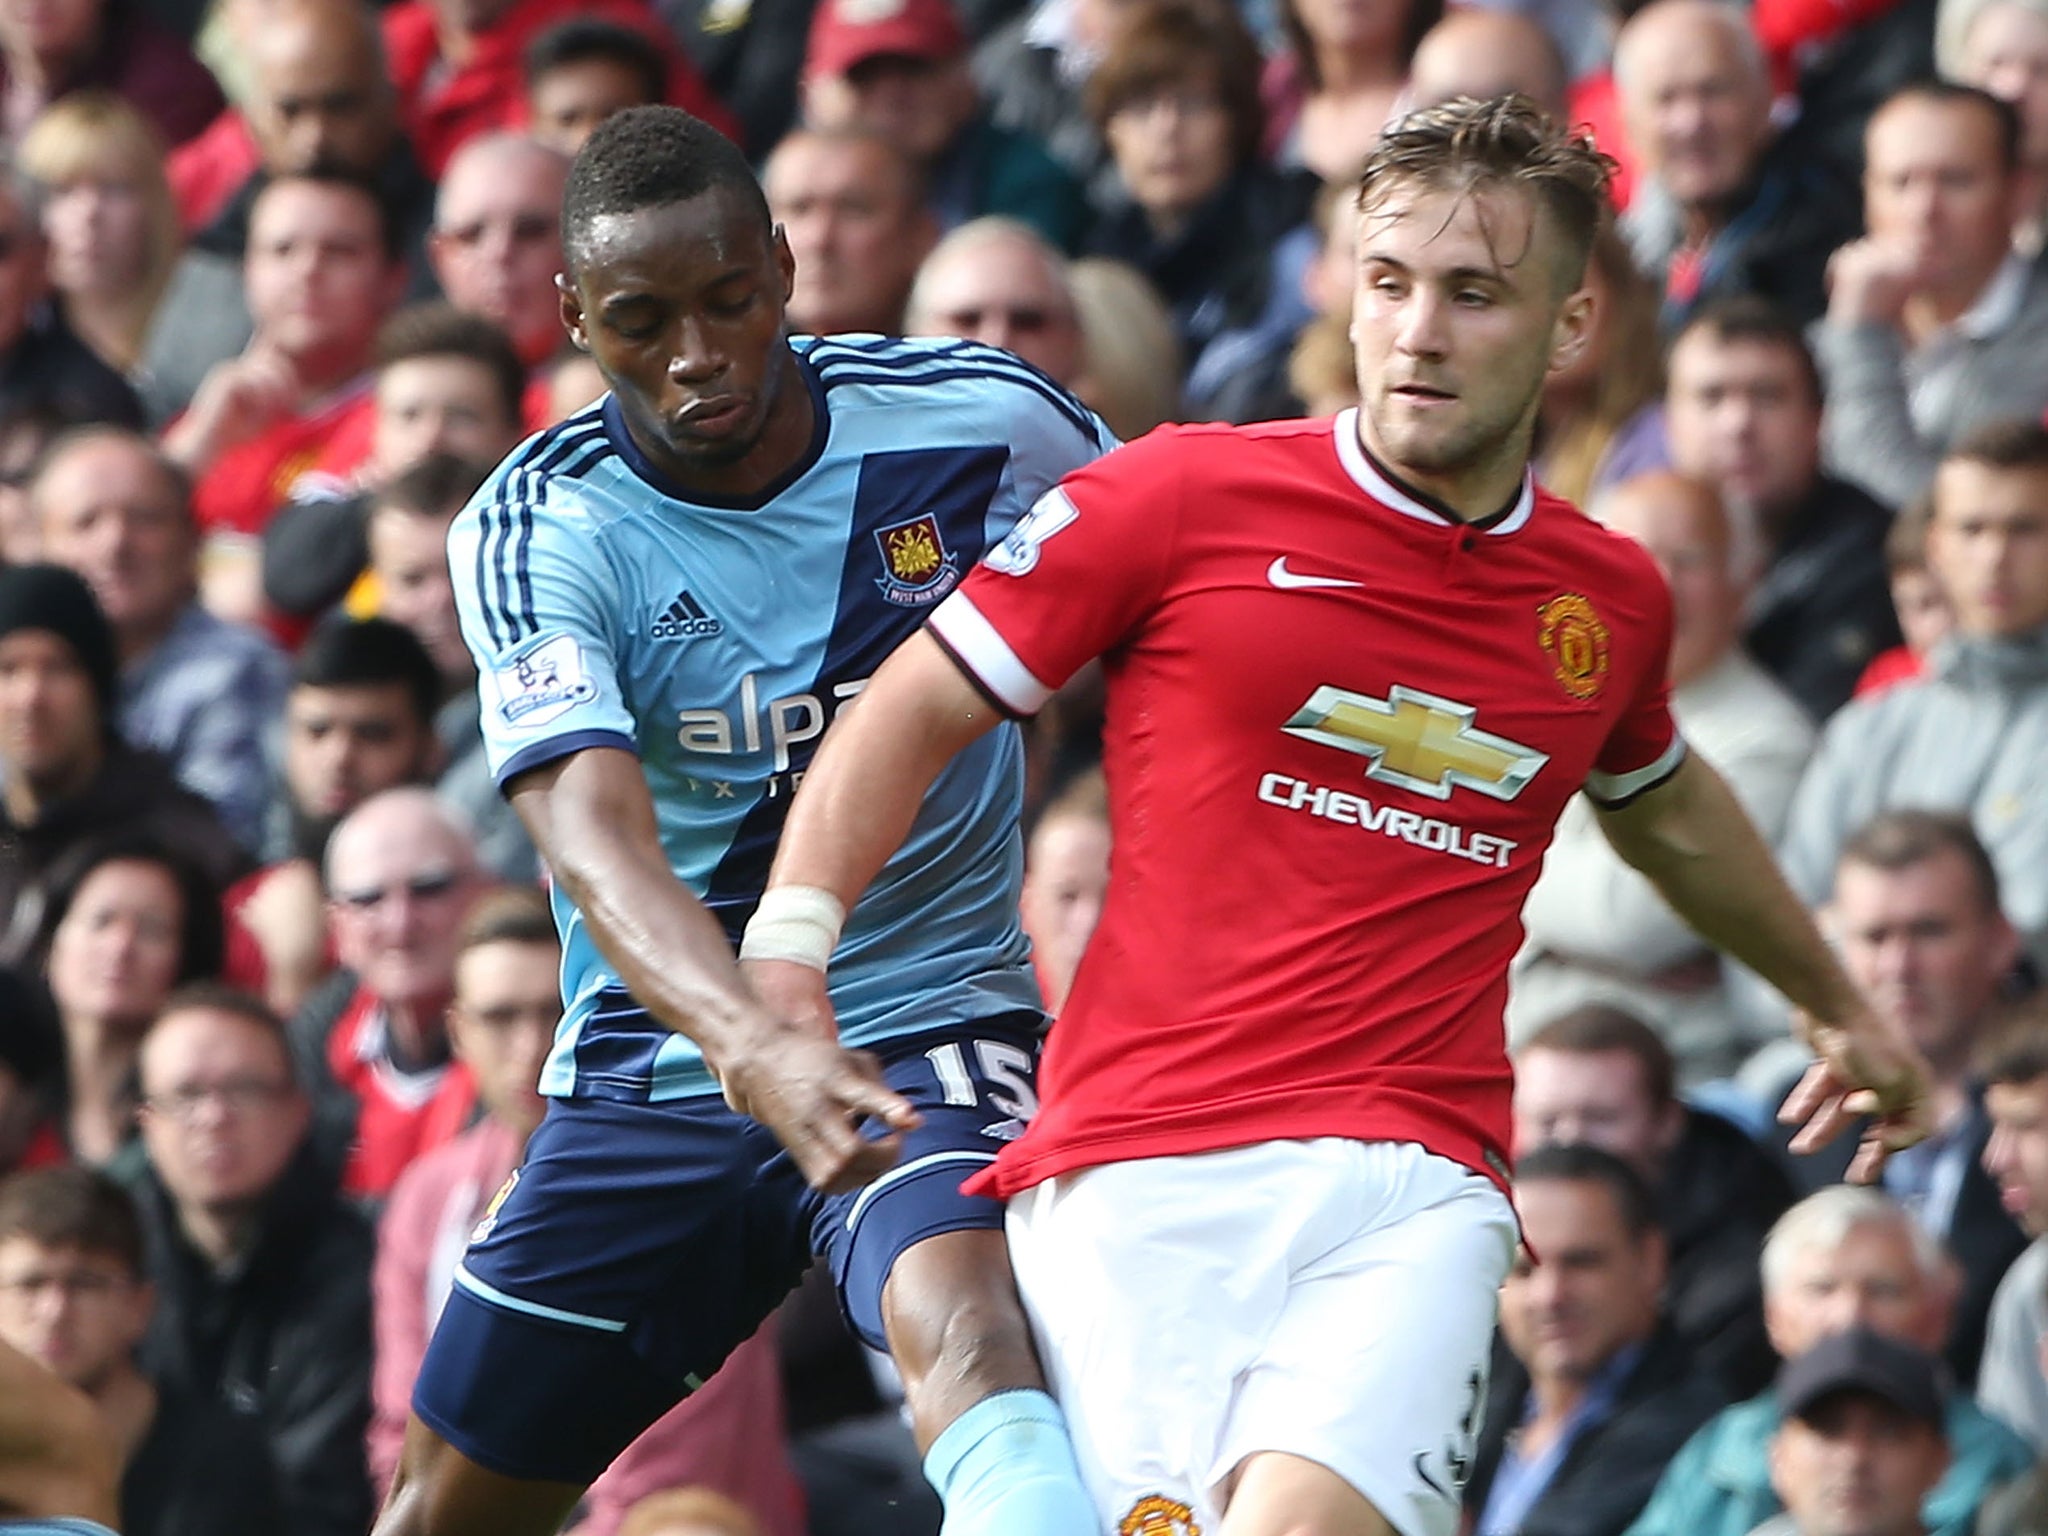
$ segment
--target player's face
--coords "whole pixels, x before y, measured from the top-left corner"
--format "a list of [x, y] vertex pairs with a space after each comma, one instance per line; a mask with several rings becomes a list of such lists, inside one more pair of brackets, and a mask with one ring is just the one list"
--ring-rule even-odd
[[1506, 1341], [1535, 1378], [1585, 1380], [1626, 1345], [1647, 1337], [1654, 1326], [1665, 1272], [1663, 1241], [1653, 1234], [1629, 1232], [1613, 1192], [1589, 1180], [1540, 1179], [1521, 1185], [1514, 1198], [1527, 1242], [1501, 1291], [1500, 1323]]
[[1593, 305], [1582, 291], [1560, 301], [1561, 289], [1578, 286], [1578, 272], [1565, 278], [1559, 265], [1568, 259], [1547, 217], [1521, 192], [1496, 188], [1463, 194], [1395, 184], [1359, 215], [1358, 261], [1352, 325], [1365, 445], [1416, 486], [1458, 505], [1461, 490], [1490, 482], [1525, 462], [1545, 375], [1574, 361], [1585, 344]]
[[660, 468], [687, 487], [744, 495], [772, 481], [802, 454], [811, 432], [811, 408], [788, 346], [784, 314], [795, 272], [787, 243], [735, 194], [716, 188], [685, 201], [595, 218], [584, 237], [574, 281], [561, 286], [563, 319], [575, 343], [590, 352], [610, 385], [637, 445]]

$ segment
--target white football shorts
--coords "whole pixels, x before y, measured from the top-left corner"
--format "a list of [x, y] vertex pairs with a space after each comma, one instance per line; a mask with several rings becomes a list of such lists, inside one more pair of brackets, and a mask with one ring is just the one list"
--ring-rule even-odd
[[1498, 1296], [1519, 1236], [1511, 1204], [1490, 1180], [1414, 1144], [1323, 1138], [1108, 1164], [1046, 1181], [1010, 1201], [1006, 1228], [1014, 1266], [1053, 1392], [1066, 1410], [1081, 1468], [1110, 1532], [1125, 1536], [1215, 1536], [1234, 1472], [1254, 1452], [1281, 1451], [1325, 1465], [1349, 1482], [1404, 1536], [1451, 1536], [1479, 1425]]

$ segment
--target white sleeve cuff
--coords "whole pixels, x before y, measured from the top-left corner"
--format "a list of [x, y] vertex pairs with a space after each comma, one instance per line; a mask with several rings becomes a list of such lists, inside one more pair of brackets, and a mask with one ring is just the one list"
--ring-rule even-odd
[[1618, 808], [1658, 785], [1674, 774], [1688, 753], [1682, 737], [1674, 733], [1671, 743], [1653, 762], [1638, 770], [1616, 775], [1593, 772], [1588, 774], [1584, 788], [1588, 797], [1607, 809]]
[[1020, 716], [1035, 714], [1050, 698], [1055, 690], [1037, 678], [1022, 662], [986, 617], [975, 607], [964, 591], [956, 591], [936, 608], [928, 622], [937, 638], [980, 686], [1007, 709]]

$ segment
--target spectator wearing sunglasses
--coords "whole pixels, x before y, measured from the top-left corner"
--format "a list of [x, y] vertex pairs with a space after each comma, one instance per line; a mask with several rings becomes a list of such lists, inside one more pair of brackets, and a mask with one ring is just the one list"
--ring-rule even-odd
[[992, 214], [960, 226], [940, 241], [918, 269], [906, 311], [906, 333], [915, 336], [955, 336], [1005, 348], [1071, 389], [1081, 374], [1082, 337], [1064, 256], [1031, 226], [1012, 218]]
[[470, 1075], [453, 1067], [445, 1019], [452, 996], [462, 922], [484, 887], [471, 834], [429, 789], [405, 786], [373, 796], [350, 813], [335, 830], [325, 855], [329, 933], [341, 968], [306, 999], [289, 1026], [299, 1076], [313, 1099], [314, 1142], [324, 1161], [339, 1170], [343, 1192], [371, 1204], [380, 1202], [412, 1159], [466, 1129], [477, 1107]]

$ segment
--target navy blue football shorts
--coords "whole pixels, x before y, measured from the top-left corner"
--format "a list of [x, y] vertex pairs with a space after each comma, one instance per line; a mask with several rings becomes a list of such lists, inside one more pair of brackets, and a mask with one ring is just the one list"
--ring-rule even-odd
[[830, 1263], [848, 1321], [866, 1343], [884, 1349], [881, 1292], [897, 1256], [924, 1238], [964, 1229], [1002, 1230], [1002, 1203], [961, 1194], [959, 1184], [986, 1166], [1036, 1109], [1037, 1016], [1025, 1013], [886, 1043], [878, 1049], [887, 1082], [923, 1113], [894, 1167], [859, 1192], [830, 1198], [811, 1189], [769, 1130], [710, 1096], [650, 1103], [587, 1098], [552, 1101], [519, 1169], [479, 1223], [425, 1356], [413, 1395], [416, 1416], [473, 1463], [511, 1478], [589, 1483], [647, 1426], [712, 1374], [733, 1348], [753, 1334], [820, 1254]]

